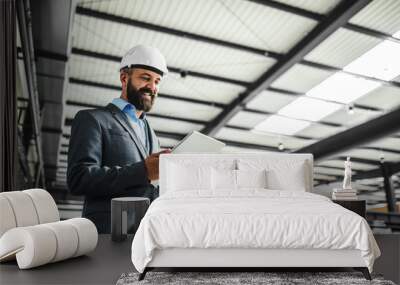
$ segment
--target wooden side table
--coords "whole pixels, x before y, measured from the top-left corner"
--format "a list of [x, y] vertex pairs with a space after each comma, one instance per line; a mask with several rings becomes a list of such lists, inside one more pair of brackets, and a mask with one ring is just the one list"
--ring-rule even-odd
[[361, 217], [366, 218], [366, 200], [332, 200], [333, 202], [338, 204], [345, 208], [354, 212], [360, 215]]

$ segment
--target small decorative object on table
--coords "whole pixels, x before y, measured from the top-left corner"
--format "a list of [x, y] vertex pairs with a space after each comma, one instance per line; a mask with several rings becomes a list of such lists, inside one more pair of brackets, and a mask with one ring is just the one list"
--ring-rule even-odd
[[356, 213], [365, 218], [366, 214], [366, 200], [358, 200], [357, 193], [356, 189], [352, 189], [351, 182], [351, 177], [352, 173], [350, 157], [347, 157], [347, 159], [344, 163], [345, 168], [344, 173], [343, 188], [341, 189], [336, 188], [333, 190], [332, 197], [333, 202], [337, 203], [343, 207]]
[[352, 189], [351, 182], [351, 176], [352, 174], [350, 157], [347, 157], [347, 159], [344, 163], [345, 168], [344, 173], [343, 188], [341, 189], [336, 188], [333, 190], [332, 197], [333, 200], [358, 200], [357, 195], [356, 189]]

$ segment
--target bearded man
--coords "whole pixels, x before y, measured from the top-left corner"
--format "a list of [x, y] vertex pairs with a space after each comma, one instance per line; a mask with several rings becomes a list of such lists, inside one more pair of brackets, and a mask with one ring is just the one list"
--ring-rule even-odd
[[158, 165], [160, 153], [166, 153], [170, 150], [160, 152], [158, 139], [146, 119], [146, 114], [152, 107], [158, 92], [158, 86], [163, 76], [168, 72], [165, 59], [158, 49], [152, 47], [140, 45], [133, 48], [126, 53], [122, 59], [120, 67], [120, 79], [122, 90], [120, 98], [116, 98], [109, 104], [103, 108], [79, 111], [76, 115], [72, 125], [68, 156], [67, 185], [73, 195], [85, 195], [82, 216], [93, 221], [97, 228], [99, 233], [110, 233], [111, 213], [110, 202], [112, 198], [129, 196], [142, 197], [148, 197], [152, 202], [158, 195], [158, 188], [151, 184], [151, 180], [157, 180], [159, 175]]

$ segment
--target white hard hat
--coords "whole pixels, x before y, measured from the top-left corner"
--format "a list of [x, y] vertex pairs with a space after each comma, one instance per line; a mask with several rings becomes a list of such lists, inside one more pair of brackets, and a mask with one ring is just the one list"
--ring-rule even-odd
[[168, 71], [165, 58], [157, 48], [142, 45], [138, 45], [130, 49], [122, 58], [120, 66], [120, 70], [126, 68], [137, 67], [151, 70], [161, 75], [168, 73]]

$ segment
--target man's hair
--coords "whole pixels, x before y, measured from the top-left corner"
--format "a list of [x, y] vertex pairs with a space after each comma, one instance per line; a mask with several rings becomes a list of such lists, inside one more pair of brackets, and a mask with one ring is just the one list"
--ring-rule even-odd
[[126, 68], [121, 69], [120, 72], [123, 73], [127, 73], [129, 76], [133, 73], [134, 69], [135, 68], [124, 67]]

